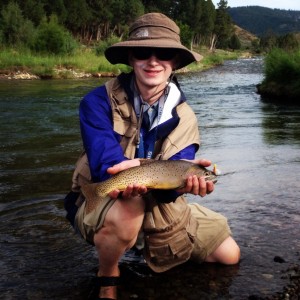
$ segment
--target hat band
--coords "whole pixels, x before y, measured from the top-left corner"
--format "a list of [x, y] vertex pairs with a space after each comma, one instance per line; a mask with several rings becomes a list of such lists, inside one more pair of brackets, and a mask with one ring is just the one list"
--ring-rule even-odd
[[155, 26], [143, 26], [145, 27], [140, 27], [136, 29], [131, 32], [128, 40], [139, 40], [152, 39], [156, 39], [160, 40], [162, 39], [166, 40], [166, 39], [174, 41], [181, 44], [180, 40], [180, 36], [172, 30], [168, 29], [170, 28]]

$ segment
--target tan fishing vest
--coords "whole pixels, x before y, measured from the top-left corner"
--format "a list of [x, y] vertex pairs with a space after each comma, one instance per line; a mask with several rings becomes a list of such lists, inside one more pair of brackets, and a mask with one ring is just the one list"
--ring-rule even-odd
[[[159, 203], [152, 197], [150, 192], [145, 198], [146, 204], [146, 208], [143, 226], [145, 241], [144, 255], [149, 266], [156, 272], [161, 272], [169, 269], [188, 260], [193, 249], [193, 241], [197, 227], [197, 222], [192, 218], [190, 209], [187, 205], [186, 200], [183, 196], [178, 197], [175, 202], [167, 203]], [[136, 142], [138, 130], [138, 121], [133, 107], [129, 101], [125, 92], [119, 83], [118, 79], [116, 78], [106, 82], [106, 88], [111, 102], [114, 132], [115, 131], [122, 136], [121, 143], [125, 156], [130, 159], [134, 159], [136, 148]], [[190, 107], [184, 102], [175, 107], [180, 120], [178, 125], [168, 136], [165, 140], [155, 145], [155, 152], [154, 154], [156, 159], [166, 160], [178, 152], [190, 145], [195, 144], [199, 145], [199, 134], [197, 120], [195, 115]], [[91, 177], [86, 154], [83, 154], [77, 162], [73, 178], [72, 191], [80, 191], [80, 186], [87, 183], [91, 182]], [[83, 200], [81, 196], [78, 201], [79, 206]]]

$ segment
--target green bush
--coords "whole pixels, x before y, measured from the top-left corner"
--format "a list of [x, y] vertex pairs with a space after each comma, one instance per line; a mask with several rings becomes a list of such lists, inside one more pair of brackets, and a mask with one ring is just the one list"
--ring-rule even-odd
[[300, 79], [300, 51], [292, 52], [288, 52], [281, 49], [274, 48], [266, 57], [265, 60], [265, 81], [274, 81], [280, 83], [288, 83], [293, 82]]
[[43, 22], [38, 26], [33, 47], [37, 52], [45, 53], [49, 53], [57, 55], [72, 54], [78, 46], [77, 42], [75, 40], [69, 32], [63, 27], [57, 23], [57, 19], [54, 17], [52, 17], [49, 22]]
[[23, 17], [22, 12], [18, 4], [10, 1], [7, 5], [3, 7], [0, 13], [0, 42], [7, 46], [12, 46], [12, 45], [20, 47], [21, 46], [27, 46], [31, 45], [33, 36], [35, 35], [35, 29], [33, 23], [29, 20]]
[[106, 40], [101, 41], [97, 44], [95, 48], [95, 52], [97, 56], [102, 56], [107, 48], [112, 45], [118, 42], [120, 42], [120, 38], [117, 37], [113, 35], [114, 36], [112, 36]]

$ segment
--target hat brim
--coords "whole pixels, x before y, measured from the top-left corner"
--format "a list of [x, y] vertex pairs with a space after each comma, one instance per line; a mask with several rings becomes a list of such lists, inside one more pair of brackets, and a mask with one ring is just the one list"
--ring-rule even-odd
[[186, 47], [178, 43], [175, 43], [169, 40], [143, 39], [145, 40], [133, 40], [120, 42], [113, 45], [106, 49], [105, 56], [110, 63], [115, 64], [124, 64], [129, 65], [128, 57], [128, 53], [129, 49], [134, 48], [146, 47], [157, 48], [167, 48], [178, 49], [179, 56], [179, 60], [176, 69], [179, 69], [184, 67], [195, 61], [200, 61], [203, 57], [203, 56], [193, 51], [188, 50]]

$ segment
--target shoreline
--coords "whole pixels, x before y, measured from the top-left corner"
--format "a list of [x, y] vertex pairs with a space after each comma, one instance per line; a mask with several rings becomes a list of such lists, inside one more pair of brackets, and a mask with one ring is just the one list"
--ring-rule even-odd
[[[43, 74], [38, 75], [33, 72], [30, 72], [30, 67], [9, 67], [0, 69], [0, 80], [40, 80], [63, 79], [69, 79], [92, 78], [110, 78], [118, 76], [122, 71], [118, 69], [110, 68], [113, 71], [105, 71], [87, 72], [81, 68], [78, 69], [73, 67], [54, 67], [49, 70]], [[180, 74], [185, 73], [190, 73], [198, 71], [204, 71], [222, 64], [225, 60], [239, 59], [243, 59], [252, 58], [256, 56], [252, 53], [247, 51], [248, 52], [243, 52], [229, 56], [230, 52], [220, 55], [219, 60], [215, 61], [213, 60], [209, 61], [209, 55], [207, 56], [208, 60], [206, 62], [202, 61], [197, 63], [194, 63], [188, 66], [178, 70], [175, 72]]]

